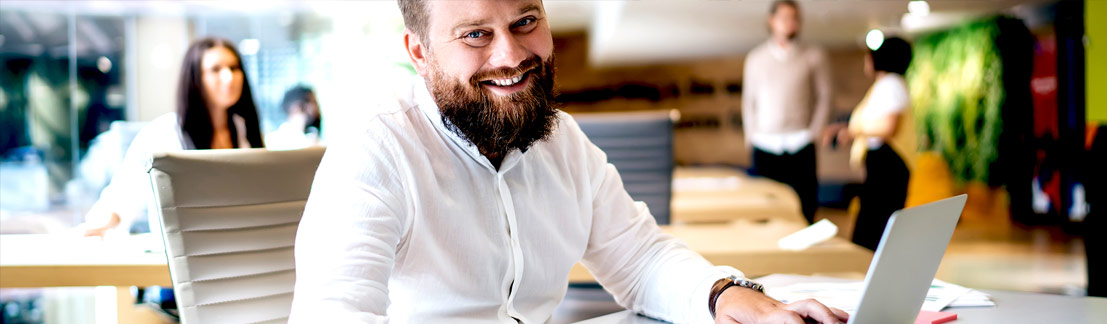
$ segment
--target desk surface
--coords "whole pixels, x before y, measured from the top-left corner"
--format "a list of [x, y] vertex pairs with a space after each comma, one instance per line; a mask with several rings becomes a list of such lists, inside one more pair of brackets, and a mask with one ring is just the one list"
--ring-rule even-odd
[[[1068, 324], [1093, 323], [1102, 323], [1107, 317], [1107, 298], [1075, 297], [1017, 292], [984, 290], [996, 301], [997, 307], [981, 308], [951, 308], [944, 311], [958, 314], [958, 319], [949, 324], [983, 324], [1006, 323], [1064, 323]], [[663, 322], [636, 315], [628, 310], [579, 322], [575, 324], [659, 324]]]
[[[777, 241], [787, 235], [804, 228], [807, 224], [777, 219], [771, 219], [763, 222], [740, 219], [727, 223], [703, 224], [689, 224], [662, 226], [663, 231], [685, 240], [690, 248], [699, 253], [714, 264], [733, 266], [742, 271], [748, 276], [757, 276], [775, 273], [811, 274], [820, 273], [866, 273], [874, 253], [838, 237], [801, 251], [782, 250], [777, 245]], [[594, 280], [584, 267], [578, 264], [570, 271], [570, 282], [593, 282]]]
[[671, 220], [675, 223], [725, 222], [737, 219], [780, 219], [800, 222], [804, 221], [798, 196], [792, 188], [786, 185], [766, 178], [752, 177], [735, 169], [718, 167], [677, 167], [674, 171], [673, 189], [671, 207]]
[[[87, 286], [172, 286], [164, 253], [149, 252], [151, 247], [160, 246], [150, 234], [105, 240], [58, 234], [36, 235], [0, 235], [0, 288]], [[746, 220], [737, 220], [730, 223], [663, 226], [664, 231], [685, 240], [691, 248], [715, 264], [734, 266], [751, 276], [773, 273], [790, 273], [807, 274], [820, 273], [865, 272], [871, 260], [872, 252], [846, 241], [836, 238], [802, 251], [788, 251], [779, 249], [776, 245], [777, 240], [804, 227], [804, 224], [780, 220], [757, 222]], [[595, 282], [590, 273], [578, 263], [570, 272], [570, 282]]]
[[29, 234], [25, 235], [0, 235], [0, 288], [90, 286], [172, 286], [164, 252], [149, 252], [152, 246], [160, 246], [153, 236], [142, 235], [106, 240], [59, 234]]

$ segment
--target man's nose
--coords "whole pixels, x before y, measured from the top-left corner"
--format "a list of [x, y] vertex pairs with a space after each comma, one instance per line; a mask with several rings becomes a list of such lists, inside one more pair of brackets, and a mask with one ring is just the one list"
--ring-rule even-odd
[[510, 67], [516, 67], [530, 56], [530, 52], [521, 44], [515, 35], [509, 33], [495, 38], [492, 45], [492, 53], [489, 59], [489, 63], [493, 68]]

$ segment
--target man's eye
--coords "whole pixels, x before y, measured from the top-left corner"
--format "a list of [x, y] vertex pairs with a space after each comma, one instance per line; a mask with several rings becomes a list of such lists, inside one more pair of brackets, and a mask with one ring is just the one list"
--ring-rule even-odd
[[515, 23], [515, 27], [521, 27], [530, 25], [534, 23], [537, 19], [533, 17], [528, 17], [518, 21]]
[[465, 38], [479, 38], [486, 35], [486, 33], [482, 31], [472, 31], [464, 35]]

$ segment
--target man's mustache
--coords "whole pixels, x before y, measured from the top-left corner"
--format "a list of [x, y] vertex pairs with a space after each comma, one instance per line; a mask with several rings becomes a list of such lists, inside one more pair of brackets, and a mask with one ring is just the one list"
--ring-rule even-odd
[[515, 67], [507, 68], [501, 68], [493, 70], [478, 72], [471, 78], [470, 82], [475, 88], [482, 80], [497, 79], [504, 79], [516, 76], [532, 70], [542, 71], [538, 69], [542, 64], [541, 59], [536, 55], [524, 60], [520, 64]]

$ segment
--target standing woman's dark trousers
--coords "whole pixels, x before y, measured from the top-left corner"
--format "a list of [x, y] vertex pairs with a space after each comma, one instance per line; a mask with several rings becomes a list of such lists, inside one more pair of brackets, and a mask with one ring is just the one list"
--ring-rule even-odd
[[865, 159], [865, 165], [867, 173], [860, 195], [860, 208], [853, 232], [852, 241], [860, 246], [873, 250], [877, 248], [891, 214], [904, 207], [907, 195], [907, 189], [910, 172], [902, 159], [889, 145], [885, 144], [878, 148], [869, 150]]
[[755, 147], [753, 149], [753, 157], [754, 175], [763, 176], [788, 185], [794, 189], [799, 197], [801, 202], [802, 213], [809, 223], [813, 222], [818, 203], [817, 193], [818, 189], [816, 170], [816, 152], [813, 144], [809, 144], [793, 154], [786, 153], [779, 155], [764, 151]]

